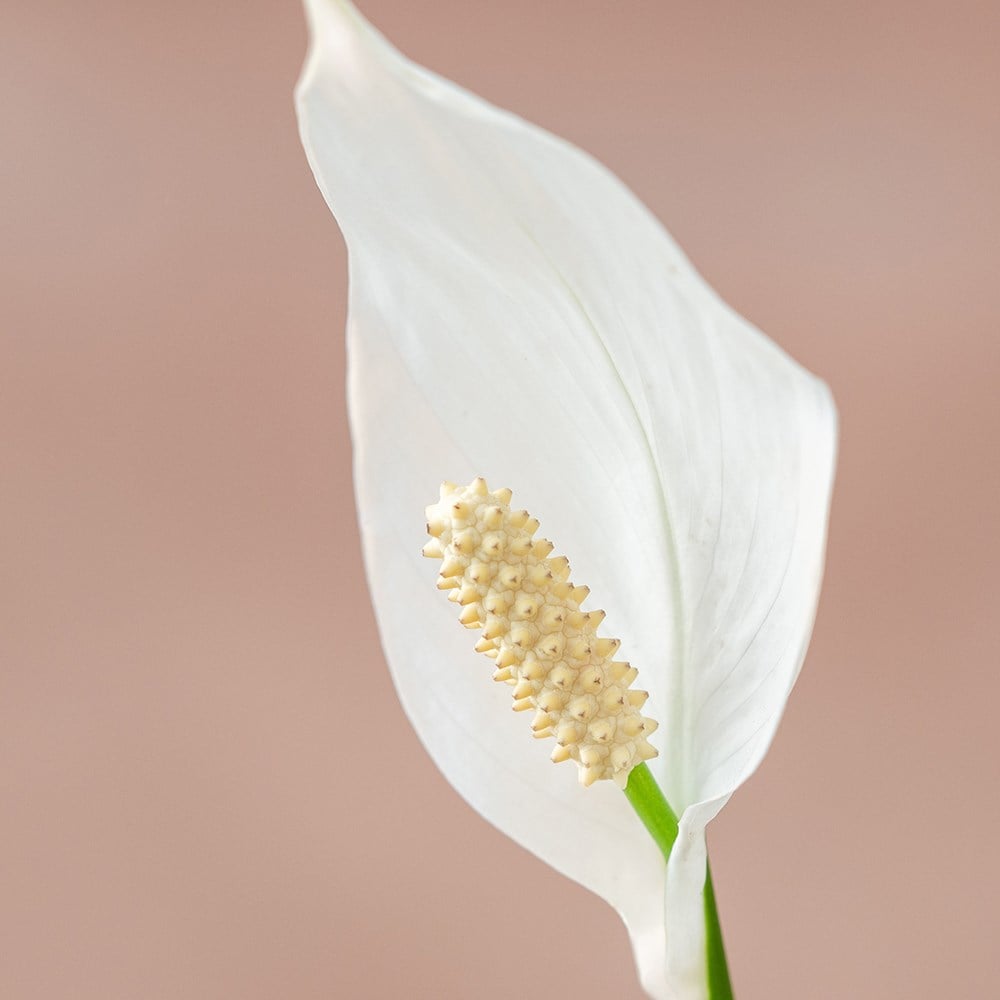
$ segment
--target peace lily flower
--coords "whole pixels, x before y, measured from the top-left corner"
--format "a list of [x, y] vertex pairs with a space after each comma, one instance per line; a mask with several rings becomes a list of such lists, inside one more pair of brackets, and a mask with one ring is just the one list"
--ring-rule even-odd
[[[827, 388], [717, 298], [655, 219], [620, 182], [584, 153], [407, 61], [344, 0], [306, 0], [313, 42], [297, 95], [303, 141], [316, 178], [345, 235], [350, 261], [348, 340], [356, 489], [370, 587], [388, 661], [403, 705], [429, 753], [454, 787], [488, 820], [551, 865], [610, 901], [628, 925], [644, 989], [657, 1000], [692, 1000], [729, 994], [711, 957], [719, 948], [706, 867], [705, 827], [763, 759], [804, 656], [819, 590], [835, 449], [835, 413]], [[630, 760], [626, 796], [612, 779], [583, 784], [547, 760], [552, 748], [527, 738], [523, 715], [503, 710], [510, 703], [440, 596], [420, 550], [425, 508], [445, 475], [475, 484], [477, 475], [512, 487], [572, 560], [574, 577], [588, 583], [648, 696], [640, 717], [657, 721], [648, 764]]]

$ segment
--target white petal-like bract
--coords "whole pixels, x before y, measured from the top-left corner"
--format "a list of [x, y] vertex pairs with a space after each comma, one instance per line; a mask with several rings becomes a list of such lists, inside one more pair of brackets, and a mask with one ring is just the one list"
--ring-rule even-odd
[[[629, 926], [644, 988], [655, 998], [698, 1000], [706, 995], [702, 890], [705, 874], [705, 825], [761, 762], [804, 657], [820, 584], [836, 439], [835, 410], [826, 387], [718, 299], [655, 219], [617, 179], [581, 151], [413, 64], [391, 47], [346, 0], [307, 0], [313, 43], [297, 92], [302, 138], [316, 178], [345, 235], [350, 261], [349, 390], [358, 507], [369, 580], [387, 658], [403, 705], [428, 751], [451, 783], [486, 818], [551, 865], [611, 901]], [[681, 832], [668, 866], [613, 782], [582, 788], [571, 774], [550, 765], [543, 742], [529, 739], [501, 687], [490, 683], [421, 555], [425, 511], [443, 477], [467, 482], [477, 475], [511, 486], [569, 557], [651, 695], [645, 711], [660, 722], [651, 768], [681, 820]]]

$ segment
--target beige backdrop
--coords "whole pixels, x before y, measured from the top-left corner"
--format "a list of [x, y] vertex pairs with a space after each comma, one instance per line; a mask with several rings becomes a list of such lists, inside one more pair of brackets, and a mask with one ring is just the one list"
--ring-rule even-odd
[[[43, 4], [5, 0], [0, 38], [0, 238], [3, 290], [0, 299], [0, 996], [14, 1000], [147, 1000], [639, 997], [624, 932], [613, 912], [494, 832], [449, 789], [420, 749], [392, 694], [366, 599], [352, 504], [343, 390], [344, 250], [298, 146], [290, 96], [307, 40], [294, 0], [56, 0]], [[710, 831], [720, 903], [739, 1000], [998, 996], [997, 628], [1000, 153], [1000, 13], [995, 2], [586, 2], [582, 0], [369, 0], [368, 14], [410, 55], [590, 149], [639, 191], [724, 296], [833, 386], [842, 414], [842, 450], [824, 598], [811, 653], [770, 757]]]

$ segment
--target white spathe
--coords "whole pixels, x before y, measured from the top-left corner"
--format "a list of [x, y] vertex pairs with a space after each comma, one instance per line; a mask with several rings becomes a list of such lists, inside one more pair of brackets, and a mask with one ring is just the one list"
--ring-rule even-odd
[[[307, 0], [313, 43], [297, 92], [302, 138], [316, 178], [345, 235], [350, 261], [349, 390], [358, 506], [370, 586], [389, 664], [403, 705], [429, 753], [455, 788], [488, 820], [557, 869], [604, 897], [622, 914], [631, 935], [644, 988], [658, 1000], [706, 997], [702, 889], [705, 873], [705, 825], [761, 762], [806, 652], [820, 584], [836, 439], [836, 414], [827, 388], [717, 298], [655, 219], [617, 179], [581, 151], [411, 63], [387, 43], [346, 0]], [[478, 474], [514, 492], [573, 565], [574, 582], [592, 587], [590, 607], [607, 609], [607, 627], [651, 694], [644, 713], [660, 721], [651, 768], [681, 819], [681, 834], [667, 867], [619, 789], [605, 781], [584, 790], [572, 773], [549, 763], [547, 742], [528, 739], [508, 697], [434, 585], [434, 570], [421, 556], [425, 506], [435, 500], [440, 479], [468, 481]]]

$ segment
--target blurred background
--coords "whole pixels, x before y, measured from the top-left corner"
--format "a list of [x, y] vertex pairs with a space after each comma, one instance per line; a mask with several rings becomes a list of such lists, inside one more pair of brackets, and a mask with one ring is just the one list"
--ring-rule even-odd
[[[0, 996], [13, 1000], [495, 998], [640, 997], [625, 933], [612, 910], [492, 830], [452, 792], [420, 748], [393, 696], [368, 605], [353, 509], [344, 398], [345, 252], [299, 148], [291, 98], [307, 37], [294, 0], [7, 3], [0, 38], [0, 253]], [[410, 56], [585, 147], [618, 172], [657, 213], [721, 294], [835, 389], [843, 433], [826, 583], [812, 650], [769, 758], [710, 829], [715, 881], [739, 1000], [999, 996], [997, 630], [1000, 251], [1000, 8], [992, 2], [652, 2], [367, 0], [366, 14]], [[539, 945], [517, 946], [536, 925]]]

